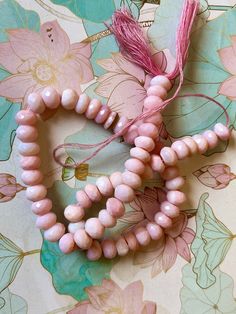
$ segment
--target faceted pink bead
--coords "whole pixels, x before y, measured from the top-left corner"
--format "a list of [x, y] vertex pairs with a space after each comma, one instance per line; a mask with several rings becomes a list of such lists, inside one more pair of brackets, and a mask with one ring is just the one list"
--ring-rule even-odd
[[177, 177], [169, 180], [168, 179], [165, 183], [165, 187], [169, 190], [177, 190], [183, 187], [183, 186], [185, 182], [184, 178], [180, 176]]
[[80, 95], [76, 105], [75, 108], [76, 113], [81, 114], [85, 113], [88, 107], [90, 100], [89, 96], [88, 96], [84, 93]]
[[153, 154], [151, 156], [151, 167], [153, 170], [154, 171], [159, 172], [157, 173], [162, 173], [165, 169], [165, 165], [160, 157], [160, 156]]
[[32, 212], [38, 215], [43, 215], [49, 212], [52, 208], [52, 201], [50, 199], [46, 198], [39, 201], [32, 203], [31, 208]]
[[75, 107], [77, 103], [79, 97], [77, 93], [73, 90], [71, 89], [67, 89], [62, 92], [61, 103], [62, 107], [63, 107], [67, 110], [73, 110]]
[[45, 214], [37, 217], [36, 222], [36, 226], [37, 228], [45, 230], [48, 229], [54, 225], [55, 225], [57, 219], [56, 214], [52, 212], [49, 212]]
[[160, 226], [165, 229], [166, 228], [167, 228], [171, 227], [172, 223], [172, 220], [167, 216], [163, 213], [161, 212], [157, 212], [154, 218], [155, 222]]
[[119, 256], [125, 256], [127, 253], [128, 255], [129, 249], [128, 245], [123, 236], [121, 236], [117, 239], [116, 244], [116, 246], [117, 252]]
[[43, 91], [41, 95], [42, 95], [43, 100], [46, 106], [47, 107], [51, 109], [56, 109], [60, 104], [60, 96], [59, 94], [54, 88], [50, 87], [46, 87]]
[[131, 125], [128, 130], [123, 136], [125, 142], [129, 144], [134, 144], [134, 142], [136, 138], [136, 136], [137, 138], [139, 134], [138, 131], [138, 127], [135, 125]]
[[167, 201], [165, 201], [161, 203], [161, 207], [160, 208], [163, 213], [169, 217], [172, 218], [179, 216], [180, 211], [178, 207]]
[[74, 240], [76, 244], [77, 244], [80, 249], [85, 250], [90, 248], [92, 244], [93, 240], [92, 239], [87, 233], [84, 229], [80, 229], [76, 231], [74, 235]]
[[41, 164], [41, 160], [39, 156], [22, 156], [20, 159], [20, 165], [22, 169], [27, 170], [34, 170], [39, 168]]
[[143, 105], [146, 110], [151, 110], [156, 108], [157, 109], [161, 106], [163, 102], [162, 98], [161, 98], [157, 96], [147, 96], [149, 97], [145, 98], [144, 103]]
[[99, 202], [101, 200], [102, 196], [98, 189], [95, 185], [91, 184], [87, 184], [84, 189], [85, 193], [88, 195], [89, 199], [93, 202]]
[[123, 183], [131, 187], [131, 188], [135, 189], [139, 188], [142, 184], [142, 180], [141, 180], [140, 176], [135, 173], [129, 171], [125, 171], [122, 175]]
[[132, 232], [127, 232], [129, 233], [124, 234], [124, 237], [127, 243], [129, 248], [131, 251], [135, 251], [138, 250], [139, 246], [139, 244], [136, 237]]
[[69, 205], [65, 208], [64, 213], [65, 218], [71, 222], [76, 222], [80, 221], [84, 217], [85, 213], [84, 209], [80, 206], [76, 205]]
[[121, 116], [118, 121], [114, 128], [114, 130], [113, 130], [115, 134], [119, 132], [119, 131], [123, 129], [128, 122], [129, 121], [126, 117], [122, 116]]
[[151, 238], [146, 228], [144, 227], [138, 227], [135, 231], [135, 235], [139, 244], [142, 246], [145, 246], [149, 244], [151, 240]]
[[102, 244], [101, 242], [104, 257], [110, 259], [114, 258], [117, 254], [117, 251], [116, 246], [114, 241], [109, 239], [106, 239], [102, 241]]
[[93, 241], [93, 242], [91, 246], [88, 250], [86, 255], [87, 255], [88, 260], [95, 261], [99, 259], [100, 259], [101, 255], [102, 255], [102, 251], [100, 243], [97, 241]]
[[192, 137], [193, 139], [196, 143], [198, 147], [198, 151], [200, 154], [204, 154], [207, 150], [209, 146], [208, 143], [208, 142], [205, 137], [199, 134], [197, 134]]
[[110, 180], [112, 184], [113, 188], [117, 188], [115, 187], [123, 183], [122, 178], [122, 173], [120, 172], [114, 172], [114, 173], [110, 175]]
[[144, 122], [147, 123], [152, 123], [156, 125], [157, 126], [159, 126], [163, 121], [163, 120], [162, 116], [160, 112], [155, 112], [157, 113], [153, 114], [149, 117], [144, 119]]
[[71, 234], [75, 234], [77, 230], [83, 229], [84, 231], [85, 227], [85, 221], [78, 221], [80, 222], [73, 223], [69, 223], [68, 226], [68, 230]]
[[154, 175], [154, 173], [150, 165], [146, 164], [145, 167], [144, 174], [143, 172], [142, 177], [144, 180], [148, 180], [153, 179]]
[[158, 224], [151, 222], [147, 224], [146, 228], [152, 240], [159, 240], [163, 235], [163, 230]]
[[101, 194], [105, 196], [111, 196], [113, 193], [113, 186], [109, 178], [105, 176], [103, 176], [99, 177], [96, 181], [96, 185]]
[[95, 118], [95, 122], [99, 124], [103, 124], [107, 119], [111, 112], [110, 108], [106, 105], [102, 105], [100, 109]]
[[154, 86], [150, 86], [147, 91], [147, 96], [153, 96], [151, 95], [157, 96], [164, 100], [165, 98], [166, 100], [167, 94], [167, 90], [163, 87], [160, 85], [152, 85]]
[[46, 107], [40, 94], [38, 93], [30, 93], [28, 97], [27, 102], [30, 110], [37, 114], [41, 114], [45, 111]]
[[134, 148], [131, 148], [130, 152], [130, 156], [134, 158], [138, 159], [143, 162], [146, 163], [150, 161], [150, 154], [145, 150], [141, 148], [137, 147], [132, 147]]
[[125, 165], [126, 170], [133, 172], [140, 175], [143, 174], [143, 173], [145, 169], [145, 164], [139, 160], [135, 158], [131, 158], [127, 160], [124, 165]]
[[36, 114], [29, 110], [22, 110], [18, 112], [17, 113], [15, 118], [16, 122], [20, 125], [32, 125], [36, 124], [37, 120]]
[[47, 194], [47, 190], [45, 186], [41, 184], [42, 185], [36, 185], [28, 187], [27, 186], [26, 193], [26, 197], [27, 199], [35, 202], [35, 201], [39, 201], [45, 198]]
[[182, 138], [182, 140], [188, 147], [191, 154], [193, 155], [197, 153], [198, 153], [198, 147], [196, 143], [192, 138], [193, 137], [184, 137], [186, 138]]
[[27, 185], [36, 185], [42, 182], [43, 178], [41, 171], [37, 170], [24, 170], [22, 173], [21, 178], [23, 182]]
[[98, 239], [102, 238], [105, 230], [104, 227], [98, 218], [94, 217], [95, 218], [89, 218], [85, 223], [85, 230], [88, 234], [89, 235], [94, 239]]
[[174, 166], [177, 162], [178, 160], [177, 155], [173, 149], [169, 147], [165, 147], [161, 149], [160, 154], [161, 157], [163, 161], [166, 166]]
[[36, 127], [28, 125], [22, 125], [18, 127], [16, 131], [17, 138], [21, 140], [23, 142], [34, 142], [38, 137], [38, 132]]
[[55, 242], [61, 239], [61, 238], [65, 233], [65, 226], [61, 223], [57, 223], [51, 227], [44, 232], [44, 239], [49, 241], [51, 242]]
[[166, 168], [165, 168], [164, 172], [161, 175], [164, 180], [169, 180], [173, 179], [178, 176], [179, 176], [179, 170], [177, 166], [170, 166]]
[[75, 244], [73, 236], [73, 234], [69, 233], [64, 234], [60, 239], [59, 242], [59, 247], [61, 251], [65, 254], [71, 253], [74, 249]]
[[158, 75], [154, 77], [150, 82], [150, 86], [157, 86], [155, 85], [161, 86], [167, 90], [167, 91], [171, 89], [172, 85], [170, 81], [167, 77], [160, 75]]
[[116, 113], [118, 112], [111, 112], [108, 117], [104, 124], [104, 129], [106, 129], [110, 128], [113, 124], [113, 123], [115, 120], [118, 114]]
[[176, 153], [179, 160], [186, 159], [184, 158], [188, 157], [190, 152], [188, 147], [183, 141], [179, 140], [172, 143], [171, 147]]
[[211, 130], [209, 130], [205, 131], [202, 135], [204, 136], [208, 143], [209, 148], [211, 149], [216, 147], [218, 143], [218, 138], [216, 134], [216, 133]]
[[92, 99], [88, 106], [87, 111], [86, 109], [85, 115], [87, 118], [88, 119], [95, 119], [95, 118], [97, 115], [102, 105], [101, 104], [100, 100], [96, 99]]
[[76, 199], [78, 203], [82, 208], [87, 209], [91, 207], [92, 206], [92, 202], [87, 194], [82, 190], [76, 192]]
[[103, 210], [100, 210], [98, 217], [100, 221], [105, 228], [111, 228], [115, 226], [117, 222], [115, 217], [114, 217], [105, 209], [101, 209]]
[[174, 191], [168, 191], [167, 194], [167, 198], [168, 202], [169, 202], [174, 205], [180, 205], [186, 201], [186, 197], [184, 193], [180, 191], [176, 191], [178, 190]]
[[114, 197], [125, 203], [129, 203], [133, 201], [135, 197], [135, 195], [134, 191], [130, 186], [123, 184], [119, 185], [115, 188]]
[[227, 127], [221, 123], [217, 123], [214, 127], [214, 131], [219, 138], [224, 141], [227, 141], [230, 137], [231, 133], [228, 127]]
[[37, 155], [40, 151], [40, 146], [36, 143], [34, 142], [30, 143], [26, 143], [20, 142], [18, 146], [18, 150], [21, 155], [24, 156], [30, 156]]
[[156, 139], [158, 137], [159, 131], [158, 133], [158, 128], [152, 123], [144, 123], [139, 126], [138, 131], [140, 136], [145, 136], [149, 137], [153, 139]]
[[106, 208], [108, 212], [109, 213], [116, 218], [119, 218], [123, 216], [125, 212], [125, 209], [123, 203], [119, 200], [113, 197], [114, 198], [109, 198], [106, 203]]
[[147, 136], [138, 136], [135, 140], [134, 142], [136, 147], [142, 148], [143, 149], [149, 152], [151, 152], [155, 147], [155, 143], [152, 138], [151, 138]]

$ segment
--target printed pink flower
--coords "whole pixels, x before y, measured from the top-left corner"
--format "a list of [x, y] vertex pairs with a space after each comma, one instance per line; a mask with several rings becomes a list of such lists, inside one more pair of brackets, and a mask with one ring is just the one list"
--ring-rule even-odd
[[16, 193], [24, 189], [21, 185], [17, 183], [15, 177], [9, 174], [5, 173], [0, 173], [0, 203], [6, 202], [9, 201], [15, 197]]
[[167, 272], [174, 264], [177, 258], [178, 254], [188, 262], [190, 262], [191, 258], [190, 250], [188, 245], [193, 241], [195, 234], [193, 230], [187, 227], [187, 222], [188, 220], [186, 214], [182, 212], [179, 217], [178, 217], [173, 220], [173, 224], [171, 228], [165, 230], [165, 234], [159, 241], [151, 243], [151, 245], [145, 248], [141, 251], [136, 253], [134, 257], [134, 265], [141, 265], [141, 267], [145, 267], [152, 266], [151, 272], [151, 276], [154, 277], [162, 271]]
[[232, 44], [231, 46], [224, 48], [223, 48], [218, 51], [221, 61], [223, 64], [225, 68], [232, 76], [230, 77], [226, 80], [220, 85], [219, 94], [225, 95], [227, 97], [232, 100], [236, 100], [236, 36], [232, 36], [231, 38]]
[[230, 182], [232, 180], [236, 179], [236, 175], [232, 173], [230, 168], [228, 165], [224, 164], [215, 164], [213, 165], [208, 165], [201, 168], [193, 173], [198, 179], [200, 182], [206, 186], [210, 187], [214, 189], [222, 189], [226, 187]]
[[90, 287], [85, 289], [88, 295], [89, 300], [78, 303], [75, 308], [68, 312], [68, 314], [104, 314], [113, 313], [128, 314], [132, 313], [139, 314], [156, 314], [156, 303], [149, 301], [143, 301], [143, 286], [141, 281], [137, 281], [130, 284], [122, 290], [114, 281], [104, 279], [101, 286], [96, 286]]
[[[96, 90], [97, 94], [108, 99], [108, 104], [112, 109], [120, 114], [125, 116], [130, 119], [135, 117], [143, 111], [143, 101], [146, 96], [146, 91], [149, 85], [151, 77], [145, 73], [143, 69], [125, 59], [120, 53], [112, 53], [112, 59], [102, 59], [98, 61], [98, 64], [108, 72], [97, 79], [99, 84]], [[166, 67], [166, 60], [164, 54], [162, 52], [155, 54], [155, 59], [164, 70]]]
[[[126, 225], [124, 231], [128, 231], [138, 225], [145, 225], [149, 221], [153, 221], [155, 215], [160, 209], [160, 203], [165, 200], [166, 193], [163, 189], [155, 187], [153, 188], [145, 187], [144, 192], [139, 191], [136, 193], [136, 197], [134, 201], [129, 204], [133, 210], [126, 213], [123, 218], [120, 219], [120, 222], [124, 222]], [[127, 226], [128, 223], [128, 228]]]
[[91, 49], [90, 44], [77, 43], [71, 44], [69, 38], [65, 32], [60, 26], [57, 21], [43, 23], [39, 33], [26, 29], [13, 29], [7, 30], [10, 42], [0, 43], [0, 63], [11, 75], [0, 82], [0, 95], [12, 101], [25, 103], [28, 94], [32, 92], [40, 92], [45, 86], [50, 85], [56, 88], [58, 93], [67, 88], [72, 88], [81, 94], [80, 84], [88, 82], [93, 79], [93, 74], [89, 58], [91, 54]]

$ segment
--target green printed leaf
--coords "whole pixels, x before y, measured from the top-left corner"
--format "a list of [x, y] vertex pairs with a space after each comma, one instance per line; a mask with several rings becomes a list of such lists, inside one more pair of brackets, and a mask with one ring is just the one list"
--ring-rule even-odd
[[12, 293], [11, 293], [9, 289], [5, 289], [0, 295], [0, 313], [3, 314], [26, 314], [28, 311], [28, 307], [26, 301], [21, 297]]

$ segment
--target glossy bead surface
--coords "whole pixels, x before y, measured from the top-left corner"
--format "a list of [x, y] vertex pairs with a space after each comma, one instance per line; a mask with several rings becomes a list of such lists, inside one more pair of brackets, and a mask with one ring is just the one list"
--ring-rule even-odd
[[140, 136], [145, 136], [149, 137], [153, 139], [156, 139], [158, 136], [158, 128], [152, 123], [144, 123], [139, 126], [138, 131]]
[[186, 159], [184, 158], [188, 157], [190, 152], [188, 147], [183, 141], [179, 140], [172, 143], [171, 147], [175, 152], [176, 153], [179, 160]]
[[188, 146], [189, 150], [189, 152], [193, 155], [197, 153], [198, 152], [198, 148], [197, 144], [193, 139], [192, 137], [186, 137], [181, 140]]
[[172, 166], [176, 164], [178, 160], [177, 155], [173, 149], [169, 147], [165, 147], [161, 149], [160, 154], [161, 157], [163, 161], [166, 166]]
[[150, 86], [154, 86], [157, 85], [161, 86], [167, 90], [168, 92], [171, 89], [172, 85], [170, 81], [167, 77], [160, 75], [158, 75], [153, 78], [152, 78], [150, 82]]
[[119, 256], [125, 256], [127, 253], [128, 255], [129, 249], [128, 245], [123, 236], [122, 236], [118, 238], [116, 242], [116, 246], [117, 252]]
[[135, 189], [139, 188], [142, 184], [142, 180], [141, 180], [140, 176], [135, 173], [129, 171], [125, 171], [124, 173], [123, 171], [122, 177], [123, 183], [129, 186], [134, 189]]
[[41, 184], [42, 185], [36, 185], [28, 187], [27, 186], [26, 193], [26, 197], [27, 199], [35, 202], [35, 201], [39, 201], [45, 198], [47, 194], [47, 190], [45, 186]]
[[41, 95], [44, 102], [46, 106], [47, 107], [51, 109], [56, 109], [60, 104], [60, 96], [59, 94], [54, 88], [50, 87], [46, 87], [43, 91]]
[[43, 215], [37, 217], [36, 222], [36, 226], [37, 228], [45, 230], [48, 229], [54, 225], [55, 225], [57, 218], [55, 214], [56, 213], [50, 212]]
[[153, 170], [154, 171], [159, 172], [157, 173], [162, 173], [165, 169], [165, 165], [160, 157], [160, 156], [153, 154], [151, 156], [151, 167]]
[[205, 131], [202, 135], [204, 136], [208, 143], [209, 148], [211, 149], [216, 147], [219, 141], [217, 136], [216, 133], [211, 130], [209, 130]]
[[41, 114], [45, 111], [46, 107], [40, 94], [36, 93], [32, 93], [30, 94], [29, 95], [27, 101], [29, 109], [35, 113], [37, 114]]
[[167, 201], [174, 205], [180, 205], [186, 201], [186, 197], [184, 193], [180, 191], [176, 191], [178, 190], [174, 191], [168, 191], [167, 194]]
[[166, 100], [167, 95], [167, 91], [163, 86], [159, 85], [152, 85], [154, 86], [150, 86], [147, 91], [147, 96], [153, 96], [151, 95], [157, 96], [164, 100], [165, 98]]
[[34, 142], [38, 137], [38, 132], [36, 127], [28, 125], [22, 125], [18, 127], [16, 131], [17, 138], [21, 140], [23, 142]]
[[173, 179], [178, 176], [179, 176], [179, 171], [178, 167], [174, 166], [169, 166], [168, 168], [167, 166], [161, 175], [161, 177], [165, 180], [169, 180]]
[[89, 199], [93, 202], [99, 202], [101, 200], [102, 196], [98, 189], [95, 185], [91, 184], [87, 184], [84, 189], [85, 193], [88, 195]]
[[152, 240], [159, 240], [163, 235], [163, 229], [157, 224], [153, 222], [149, 222], [146, 227], [147, 230]]
[[127, 232], [129, 233], [124, 234], [124, 237], [127, 243], [129, 248], [131, 251], [135, 251], [138, 250], [139, 246], [139, 244], [136, 237], [132, 232]]
[[113, 188], [117, 188], [115, 187], [123, 183], [122, 178], [122, 173], [120, 172], [114, 172], [114, 173], [110, 175], [110, 180], [112, 184]]
[[119, 185], [115, 188], [114, 196], [119, 200], [125, 203], [128, 203], [133, 201], [135, 197], [134, 191], [130, 186], [123, 184]]
[[52, 201], [50, 199], [46, 198], [39, 201], [32, 203], [31, 208], [32, 212], [38, 215], [43, 215], [49, 212], [52, 208]]
[[165, 202], [162, 202], [160, 208], [162, 212], [166, 215], [171, 218], [177, 217], [179, 215], [180, 211], [178, 207], [167, 201], [163, 201]]
[[231, 132], [230, 132], [229, 128], [224, 125], [221, 123], [217, 123], [214, 127], [214, 131], [219, 138], [224, 141], [228, 140], [230, 137]]
[[149, 96], [145, 98], [143, 106], [144, 106], [144, 109], [149, 110], [156, 109], [160, 108], [163, 102], [162, 98], [161, 98], [157, 96]]
[[139, 244], [142, 246], [145, 246], [149, 244], [151, 240], [151, 238], [146, 228], [144, 227], [138, 227], [135, 231], [135, 235]]
[[82, 221], [74, 223], [69, 223], [68, 226], [68, 231], [73, 234], [75, 234], [76, 231], [82, 229], [84, 230], [85, 228], [84, 229], [85, 225], [85, 221]]
[[113, 131], [115, 132], [113, 133], [117, 133], [123, 129], [128, 122], [129, 121], [126, 117], [122, 116], [121, 116], [115, 126]]
[[92, 202], [87, 194], [82, 190], [76, 192], [76, 199], [78, 203], [82, 208], [87, 209], [91, 207], [92, 206]]
[[172, 224], [172, 220], [167, 216], [163, 213], [162, 212], [158, 212], [158, 214], [157, 212], [154, 218], [155, 222], [160, 226], [165, 229], [166, 228], [170, 228]]
[[65, 226], [61, 223], [57, 223], [51, 227], [44, 232], [44, 239], [49, 241], [51, 242], [55, 242], [57, 241], [64, 235], [65, 231]]
[[87, 96], [88, 95], [84, 93], [79, 96], [79, 99], [76, 104], [75, 109], [76, 113], [81, 114], [85, 113], [88, 107], [90, 100], [91, 99]]
[[138, 129], [139, 128], [135, 125], [131, 125], [128, 130], [123, 136], [125, 142], [129, 144], [133, 144], [135, 140], [135, 138], [139, 136]]
[[136, 147], [142, 148], [143, 149], [147, 151], [147, 152], [151, 152], [155, 147], [155, 143], [152, 138], [151, 138], [147, 136], [138, 136], [135, 140], [134, 142]]
[[61, 103], [62, 107], [66, 109], [67, 110], [73, 110], [75, 107], [77, 103], [78, 99], [79, 98], [77, 94], [74, 90], [70, 89], [67, 89], [62, 92]]
[[76, 205], [69, 205], [65, 208], [64, 213], [65, 218], [71, 222], [79, 222], [84, 217], [85, 213], [84, 209], [80, 206]]
[[18, 124], [21, 125], [32, 125], [36, 124], [37, 120], [37, 118], [35, 114], [32, 111], [28, 110], [22, 110], [18, 112], [17, 113], [15, 119]]
[[113, 192], [113, 186], [109, 178], [105, 176], [103, 176], [99, 177], [96, 181], [96, 185], [101, 194], [105, 196], [111, 196]]
[[104, 257], [110, 259], [114, 258], [117, 254], [117, 251], [116, 246], [114, 240], [108, 239], [104, 239], [106, 240], [103, 240], [101, 244]]
[[92, 120], [90, 119], [95, 119], [95, 118], [97, 115], [101, 107], [101, 104], [100, 100], [96, 99], [92, 99], [88, 106], [88, 107], [85, 113], [86, 118]]
[[169, 190], [177, 190], [183, 187], [183, 186], [185, 182], [184, 178], [180, 176], [179, 176], [177, 177], [176, 177], [172, 179], [166, 181], [165, 183], [165, 187]]
[[132, 147], [134, 148], [131, 148], [130, 152], [130, 156], [139, 160], [145, 163], [149, 162], [150, 160], [150, 154], [145, 150], [141, 148], [137, 147]]
[[152, 123], [156, 125], [157, 126], [159, 126], [163, 121], [163, 120], [162, 116], [160, 112], [157, 112], [153, 114], [149, 117], [144, 119], [144, 122], [147, 123]]
[[139, 160], [135, 158], [131, 158], [127, 160], [124, 165], [125, 165], [126, 170], [133, 172], [140, 175], [143, 174], [143, 173], [145, 169], [145, 164]]
[[18, 150], [21, 155], [24, 156], [30, 156], [37, 155], [40, 151], [40, 146], [36, 143], [35, 142], [27, 143], [20, 142], [18, 146]]
[[100, 259], [101, 255], [102, 255], [102, 251], [100, 243], [97, 241], [93, 241], [93, 242], [91, 246], [88, 250], [86, 255], [87, 255], [88, 260], [95, 261], [99, 259]]
[[125, 209], [123, 203], [119, 200], [113, 197], [114, 198], [109, 198], [106, 203], [106, 208], [109, 213], [116, 218], [119, 218], [123, 216], [125, 211]]
[[103, 124], [107, 119], [111, 112], [110, 108], [108, 106], [104, 105], [103, 104], [100, 108], [100, 109], [95, 118], [95, 122], [98, 124]]
[[41, 164], [41, 160], [39, 156], [21, 156], [20, 161], [20, 165], [22, 169], [27, 170], [34, 170], [39, 168]]
[[104, 124], [104, 129], [106, 129], [110, 128], [113, 124], [118, 114], [115, 112], [111, 112], [108, 117]]
[[117, 221], [116, 222], [116, 218], [109, 213], [106, 209], [101, 209], [103, 210], [100, 210], [98, 217], [100, 221], [105, 228], [111, 228], [115, 226]]
[[92, 239], [87, 233], [84, 229], [80, 229], [76, 231], [74, 235], [74, 240], [76, 244], [77, 244], [79, 248], [84, 249], [82, 250], [89, 249], [91, 246], [93, 241]]
[[43, 177], [42, 173], [38, 170], [24, 170], [22, 173], [21, 178], [23, 182], [27, 185], [36, 185], [42, 182], [43, 178]]
[[200, 154], [204, 154], [207, 150], [209, 146], [208, 143], [208, 142], [204, 136], [199, 134], [197, 134], [192, 137], [193, 139], [196, 143], [198, 147], [198, 151]]
[[85, 230], [88, 234], [89, 235], [94, 239], [98, 239], [102, 238], [105, 230], [104, 227], [98, 218], [94, 217], [95, 218], [89, 218], [85, 223]]
[[67, 254], [71, 253], [74, 249], [75, 244], [73, 236], [71, 233], [67, 233], [65, 234], [60, 238], [59, 243], [59, 247], [61, 251], [65, 254]]

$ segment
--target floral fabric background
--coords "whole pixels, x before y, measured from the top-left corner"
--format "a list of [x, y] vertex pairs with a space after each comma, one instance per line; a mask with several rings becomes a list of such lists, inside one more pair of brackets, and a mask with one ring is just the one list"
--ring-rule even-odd
[[[79, 93], [85, 90], [91, 97], [97, 97], [121, 114], [133, 119], [142, 109], [142, 104], [150, 78], [143, 70], [125, 60], [119, 52], [114, 37], [107, 32], [104, 22], [109, 22], [113, 11], [123, 5], [127, 6], [139, 20], [151, 42], [156, 60], [164, 70], [170, 70], [175, 56], [175, 32], [183, 0], [0, 0], [0, 234], [0, 313], [39, 314], [69, 313], [76, 314], [120, 313], [125, 314], [171, 314], [236, 313], [236, 222], [235, 199], [236, 179], [235, 146], [236, 132], [236, 12], [234, 0], [203, 0], [192, 35], [189, 57], [185, 70], [185, 80], [181, 93], [204, 93], [216, 99], [227, 109], [233, 134], [229, 143], [222, 143], [216, 150], [208, 152], [206, 156], [195, 157], [181, 163], [182, 174], [187, 178], [185, 190], [189, 198], [181, 214], [160, 241], [134, 254], [110, 261], [89, 262], [82, 253], [75, 252], [69, 255], [61, 254], [57, 245], [43, 241], [41, 233], [34, 226], [35, 217], [30, 211], [30, 203], [24, 198], [25, 185], [21, 182], [17, 149], [15, 113], [26, 104], [27, 95], [33, 91], [40, 91], [47, 85], [53, 85], [59, 92], [66, 88], [73, 88]], [[40, 125], [40, 140], [45, 178], [49, 196], [53, 201], [55, 210], [62, 220], [63, 207], [74, 200], [75, 191], [102, 174], [108, 175], [115, 170], [122, 169], [123, 162], [128, 156], [129, 146], [119, 141], [112, 143], [95, 158], [75, 171], [61, 168], [52, 160], [52, 151], [55, 146], [63, 142], [95, 143], [109, 136], [109, 132], [79, 116], [59, 110], [46, 112]], [[212, 127], [216, 121], [225, 121], [221, 109], [208, 101], [199, 98], [181, 98], [167, 108], [161, 136], [167, 142], [184, 135], [194, 134]], [[152, 218], [165, 194], [160, 177], [145, 183], [144, 187], [137, 193], [135, 201], [128, 205], [126, 215], [119, 222], [115, 232], [121, 232]], [[67, 151], [67, 162], [80, 158], [75, 152]]]

